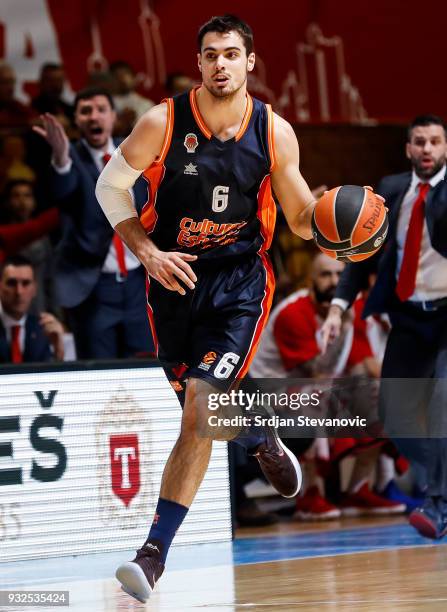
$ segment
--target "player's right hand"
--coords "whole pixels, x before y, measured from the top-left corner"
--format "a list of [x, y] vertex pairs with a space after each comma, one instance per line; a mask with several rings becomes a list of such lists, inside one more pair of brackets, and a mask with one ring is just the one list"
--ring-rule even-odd
[[171, 291], [176, 291], [182, 295], [186, 294], [184, 287], [177, 281], [180, 280], [190, 289], [194, 289], [197, 278], [191, 267], [187, 262], [191, 262], [196, 260], [198, 256], [180, 252], [165, 252], [157, 249], [152, 251], [151, 255], [142, 262], [151, 277], [158, 281], [167, 289]]
[[324, 354], [329, 344], [333, 342], [340, 334], [343, 321], [343, 314], [341, 310], [338, 306], [331, 306], [321, 329], [322, 346], [321, 353]]
[[33, 126], [32, 130], [44, 138], [52, 148], [52, 154], [54, 162], [57, 167], [63, 167], [67, 165], [69, 161], [69, 141], [64, 129], [64, 128], [58, 119], [50, 113], [46, 113], [41, 116], [43, 127], [37, 126]]

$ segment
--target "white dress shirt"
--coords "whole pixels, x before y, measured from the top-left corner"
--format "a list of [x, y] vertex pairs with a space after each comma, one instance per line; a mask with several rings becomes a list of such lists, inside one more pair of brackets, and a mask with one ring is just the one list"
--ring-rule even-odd
[[11, 346], [12, 334], [12, 326], [20, 326], [19, 339], [19, 344], [22, 355], [24, 353], [25, 345], [25, 326], [27, 318], [27, 315], [25, 315], [19, 320], [14, 319], [4, 312], [0, 303], [0, 319], [5, 329], [7, 342]]
[[[106, 150], [92, 148], [85, 139], [81, 139], [85, 147], [86, 147], [99, 171], [100, 173], [104, 166], [103, 156], [106, 154], [112, 155], [115, 149], [115, 145], [110, 137], [109, 139]], [[112, 240], [102, 268], [102, 272], [107, 273], [119, 273], [120, 271], [115, 247]], [[125, 260], [125, 266], [128, 271], [136, 269], [141, 265], [139, 261], [123, 241]], [[72, 165], [71, 158], [68, 163], [62, 167], [57, 167], [52, 161], [52, 165], [59, 174], [65, 174], [69, 172]], [[131, 194], [133, 199], [133, 194], [132, 190], [128, 190]]]
[[[432, 247], [426, 221], [425, 219], [423, 230], [419, 260], [416, 278], [415, 290], [409, 299], [413, 301], [431, 301], [441, 298], [447, 297], [447, 260]], [[413, 170], [410, 186], [404, 197], [399, 214], [397, 229], [397, 252], [396, 279], [398, 279], [403, 257], [405, 242], [410, 221], [413, 205], [418, 195], [418, 183], [423, 182]], [[429, 181], [431, 189], [444, 179], [446, 171], [445, 164]]]

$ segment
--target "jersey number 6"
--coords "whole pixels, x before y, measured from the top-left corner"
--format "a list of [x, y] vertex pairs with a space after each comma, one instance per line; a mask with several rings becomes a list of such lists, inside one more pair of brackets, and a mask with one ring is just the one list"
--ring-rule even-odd
[[226, 352], [220, 360], [215, 368], [214, 372], [214, 376], [220, 379], [224, 379], [229, 377], [235, 366], [240, 360], [240, 356], [232, 352]]
[[213, 191], [212, 202], [212, 210], [215, 212], [220, 212], [224, 211], [227, 207], [228, 203], [228, 199], [229, 187], [219, 185], [214, 187]]

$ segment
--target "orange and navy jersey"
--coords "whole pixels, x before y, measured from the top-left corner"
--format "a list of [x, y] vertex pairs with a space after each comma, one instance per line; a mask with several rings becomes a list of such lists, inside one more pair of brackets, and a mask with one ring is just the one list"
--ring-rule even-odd
[[223, 142], [211, 134], [200, 114], [197, 104], [195, 90], [167, 100], [167, 126], [164, 143], [159, 158], [142, 174], [148, 183], [148, 200], [141, 213], [141, 223], [159, 249], [166, 251], [175, 250], [199, 255], [199, 260], [263, 252], [270, 247], [276, 216], [276, 209], [272, 194], [270, 176], [275, 164], [274, 156], [272, 111], [270, 107], [247, 94], [246, 112], [239, 130], [235, 137]]

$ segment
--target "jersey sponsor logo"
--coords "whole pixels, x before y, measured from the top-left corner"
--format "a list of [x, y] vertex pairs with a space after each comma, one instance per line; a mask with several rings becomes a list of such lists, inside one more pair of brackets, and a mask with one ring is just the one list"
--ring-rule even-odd
[[197, 176], [198, 174], [197, 167], [198, 166], [191, 163], [185, 165], [184, 174], [187, 175], [193, 175]]
[[191, 218], [185, 217], [180, 220], [180, 230], [177, 239], [177, 243], [182, 246], [191, 247], [200, 245], [204, 248], [208, 248], [225, 244], [230, 244], [236, 241], [240, 230], [248, 223], [245, 221], [234, 223], [226, 223], [220, 224], [207, 219], [200, 221], [195, 221]]
[[195, 133], [189, 133], [185, 135], [184, 145], [188, 153], [195, 153], [195, 151], [198, 146], [198, 139]]
[[198, 244], [204, 245], [210, 242], [209, 246], [217, 244], [225, 244], [235, 241], [241, 228], [245, 226], [247, 222], [228, 223], [220, 224], [207, 219], [197, 222], [190, 218], [183, 218], [180, 222], [180, 231], [178, 237], [178, 243], [184, 246], [194, 246]]

